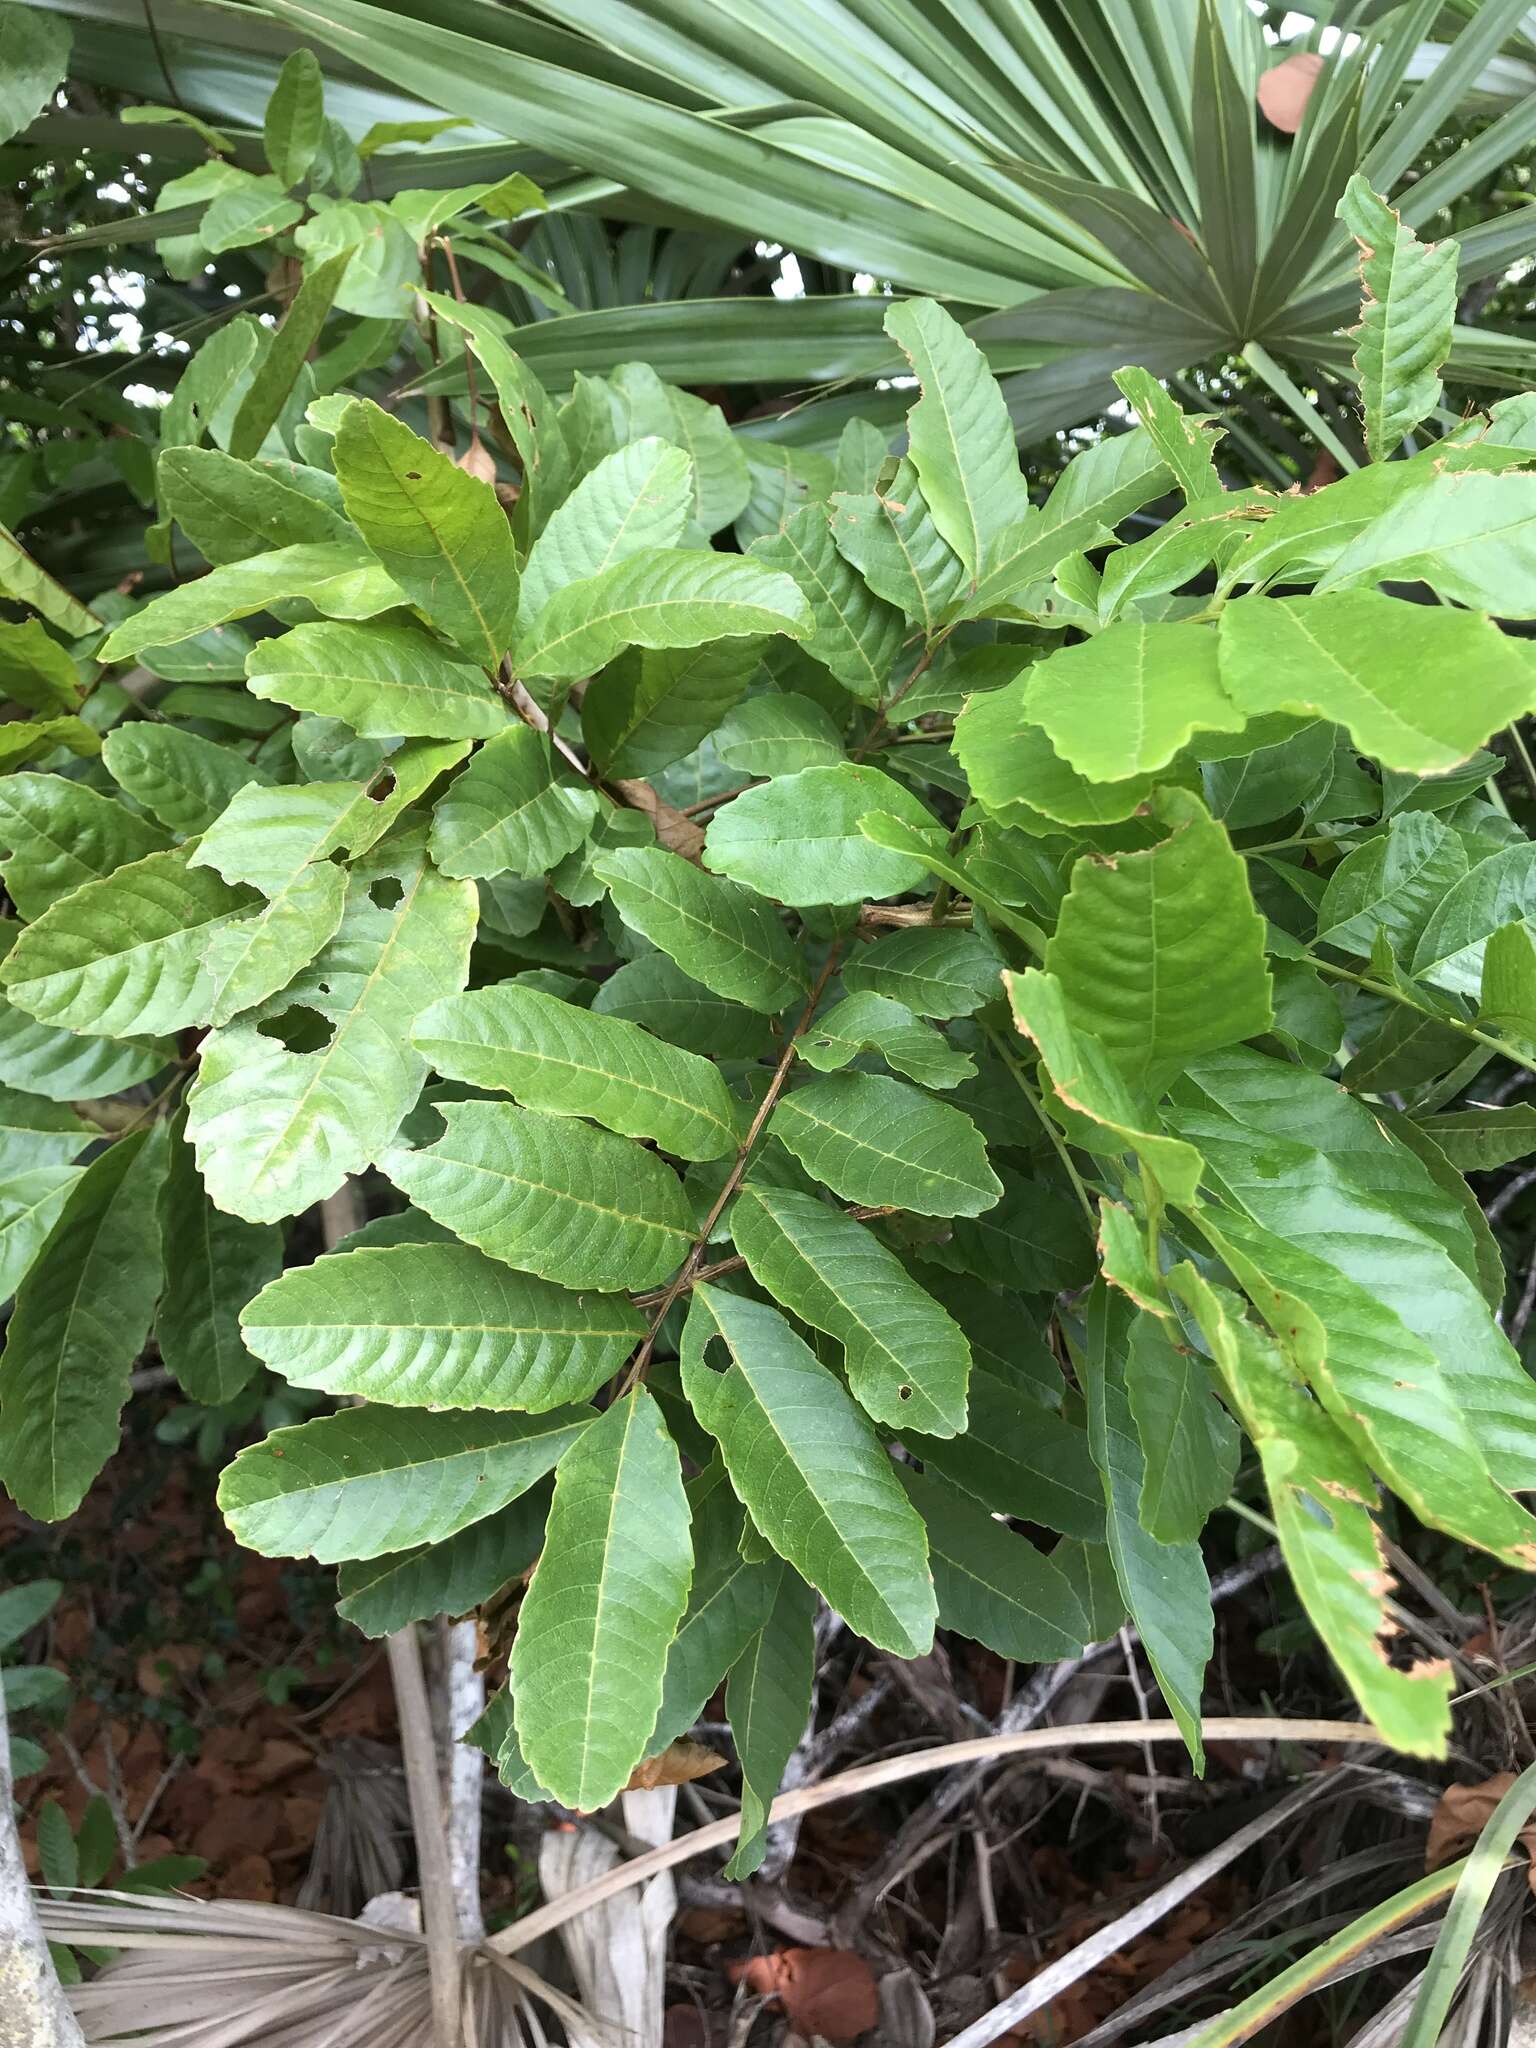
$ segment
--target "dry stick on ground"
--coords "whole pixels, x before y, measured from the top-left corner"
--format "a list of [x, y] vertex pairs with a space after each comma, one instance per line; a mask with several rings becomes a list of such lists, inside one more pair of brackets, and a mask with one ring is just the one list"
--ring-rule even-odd
[[[1171, 1720], [1089, 1723], [994, 1734], [854, 1767], [822, 1782], [779, 1795], [768, 1809], [769, 1823], [810, 1812], [837, 1801], [956, 1766], [992, 1762], [1001, 1757], [1047, 1754], [1056, 1751], [1184, 1740], [1177, 1723]], [[575, 1915], [660, 1872], [735, 1841], [740, 1816], [730, 1815], [631, 1860], [557, 1901], [534, 1910], [482, 1944], [494, 1953], [511, 1954], [527, 1947]], [[1202, 1721], [1205, 1741], [1272, 1741], [1382, 1746], [1379, 1732], [1368, 1723], [1302, 1718], [1210, 1716]]]
[[5, 2048], [84, 2048], [83, 2038], [53, 1966], [39, 1922], [14, 1823], [14, 1806], [4, 1692], [0, 1687], [0, 2043]]

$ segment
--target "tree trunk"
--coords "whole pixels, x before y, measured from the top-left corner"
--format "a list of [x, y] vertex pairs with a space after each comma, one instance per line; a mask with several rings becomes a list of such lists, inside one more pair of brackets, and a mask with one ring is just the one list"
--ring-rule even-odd
[[84, 2040], [57, 1977], [38, 1920], [16, 1830], [3, 1687], [0, 1687], [0, 2048], [84, 2048]]

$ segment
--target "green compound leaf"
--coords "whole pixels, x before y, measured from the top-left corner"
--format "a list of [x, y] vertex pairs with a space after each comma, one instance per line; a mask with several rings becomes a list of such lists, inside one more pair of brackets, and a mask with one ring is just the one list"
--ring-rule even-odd
[[592, 864], [597, 878], [608, 888], [621, 918], [668, 955], [685, 974], [728, 1000], [774, 1016], [808, 993], [810, 984], [805, 966], [769, 901], [729, 881], [703, 872], [678, 856], [653, 848], [622, 848], [606, 853]]
[[514, 666], [523, 676], [574, 678], [602, 668], [625, 647], [690, 647], [722, 638], [782, 633], [801, 639], [811, 628], [811, 614], [794, 582], [741, 557], [678, 549], [650, 549], [557, 591], [514, 652]]
[[876, 1207], [890, 1206], [932, 1216], [976, 1216], [1000, 1199], [1003, 1187], [988, 1162], [985, 1142], [969, 1116], [907, 1084], [884, 1076], [844, 1073], [803, 1084], [779, 1101], [768, 1128], [813, 1176], [846, 1200]]
[[444, 873], [457, 877], [481, 878], [507, 873], [529, 878], [545, 874], [587, 839], [599, 812], [597, 792], [559, 779], [548, 736], [520, 723], [498, 731], [451, 784], [436, 805], [431, 832], [432, 856]]
[[1375, 1493], [1370, 1473], [1331, 1421], [1290, 1377], [1272, 1340], [1235, 1312], [1238, 1306], [1185, 1264], [1171, 1274], [1170, 1283], [1189, 1306], [1219, 1364], [1231, 1398], [1259, 1453], [1286, 1562], [1304, 1606], [1363, 1708], [1393, 1747], [1419, 1755], [1443, 1755], [1450, 1723], [1448, 1700], [1453, 1674], [1443, 1665], [1397, 1670], [1389, 1657], [1392, 1625], [1383, 1604], [1393, 1582], [1384, 1567], [1382, 1545], [1370, 1512]]
[[804, 652], [824, 667], [860, 702], [875, 706], [889, 693], [893, 670], [900, 653], [906, 627], [899, 612], [872, 591], [835, 545], [824, 504], [807, 504], [777, 531], [752, 542], [751, 559], [785, 573], [799, 587], [809, 605], [814, 626], [801, 642]]
[[665, 1279], [692, 1248], [692, 1216], [679, 1179], [661, 1160], [630, 1140], [597, 1130], [571, 1117], [547, 1115], [506, 1104], [475, 1101], [441, 1105], [447, 1133], [432, 1146], [415, 1151], [392, 1147], [380, 1157], [380, 1166], [413, 1203], [494, 1258], [557, 1283], [593, 1289], [644, 1289]]
[[1383, 462], [1440, 401], [1439, 369], [1450, 351], [1456, 310], [1459, 243], [1452, 239], [1424, 245], [1390, 205], [1373, 191], [1363, 172], [1354, 173], [1336, 210], [1359, 243], [1364, 294], [1355, 360], [1364, 405], [1367, 447], [1374, 461]]
[[1263, 922], [1252, 901], [1246, 864], [1233, 850], [1226, 833], [1191, 795], [1171, 790], [1160, 799], [1164, 816], [1175, 826], [1169, 838], [1145, 852], [1121, 855], [1111, 863], [1080, 859], [1046, 954], [1047, 970], [1060, 981], [1071, 1018], [1098, 1038], [1134, 1090], [1158, 1094], [1195, 1054], [1268, 1031], [1273, 1015]]
[[[719, 1443], [734, 1488], [768, 1542], [868, 1640], [900, 1656], [924, 1655], [931, 1642], [936, 1610], [921, 1521], [911, 1508], [872, 1429], [836, 1378], [818, 1363], [777, 1310], [703, 1286], [694, 1287], [684, 1342], [683, 1384], [694, 1413]], [[707, 1351], [718, 1337], [732, 1362], [722, 1375], [707, 1362]]]
[[684, 1613], [693, 1566], [689, 1514], [678, 1454], [655, 1401], [639, 1387], [596, 1420], [559, 1462], [544, 1547], [522, 1606], [510, 1666], [516, 1732], [527, 1764], [557, 1799], [578, 1810], [597, 1809], [619, 1793], [643, 1755], [660, 1709], [667, 1652]]
[[21, 934], [0, 972], [7, 1000], [45, 1024], [125, 1036], [171, 1032], [203, 1019], [213, 990], [206, 956], [210, 936], [256, 901], [251, 891], [231, 888], [214, 873], [189, 867], [192, 846], [147, 855], [57, 901]]
[[435, 1005], [416, 1022], [413, 1042], [440, 1074], [511, 1095], [530, 1109], [590, 1119], [619, 1134], [654, 1141], [660, 1149], [683, 1159], [713, 1159], [735, 1150], [740, 1136], [733, 1101], [715, 1065], [655, 1038], [635, 1024], [586, 1011], [571, 1002], [528, 988], [506, 984], [468, 992]]
[[491, 485], [469, 474], [400, 421], [368, 401], [346, 407], [331, 450], [347, 513], [390, 576], [429, 619], [474, 663], [493, 670], [512, 639], [518, 604], [518, 564], [508, 519]]
[[252, 1352], [291, 1383], [398, 1407], [544, 1411], [592, 1395], [620, 1366], [645, 1329], [644, 1320], [622, 1296], [568, 1290], [510, 1268], [462, 1243], [402, 1243], [387, 1247], [342, 1251], [276, 1278], [244, 1309], [240, 1327]]
[[156, 825], [87, 786], [61, 776], [21, 772], [0, 779], [0, 849], [4, 849], [2, 872], [7, 892], [24, 918], [35, 919], [64, 894], [167, 847], [167, 836]]
[[760, 1626], [731, 1669], [726, 1691], [726, 1714], [742, 1767], [741, 1821], [736, 1851], [726, 1866], [726, 1878], [737, 1882], [759, 1868], [766, 1850], [767, 1812], [780, 1787], [788, 1760], [804, 1731], [810, 1710], [815, 1672], [815, 1594], [791, 1571], [781, 1568], [771, 1605]]
[[[1351, 590], [1278, 600], [1244, 600], [1226, 605], [1218, 625], [1221, 684], [1235, 705], [1251, 718], [1275, 711], [1318, 715], [1347, 728], [1357, 748], [1388, 768], [1419, 776], [1446, 772], [1471, 756], [1486, 739], [1536, 706], [1536, 659], [1528, 643], [1504, 635], [1491, 619], [1469, 612], [1410, 604], [1374, 591]], [[1463, 687], [1459, 679], [1473, 674], [1479, 679], [1475, 690]]]
[[335, 1191], [346, 1175], [373, 1163], [394, 1136], [426, 1078], [427, 1064], [410, 1045], [410, 1029], [420, 1011], [464, 986], [476, 914], [473, 887], [438, 876], [415, 837], [380, 847], [351, 870], [342, 921], [335, 935], [287, 991], [208, 1037], [201, 1049], [198, 1075], [190, 1094], [188, 1131], [211, 1197], [219, 1207], [255, 1222], [278, 1220]]
[[401, 1412], [357, 1408], [272, 1432], [262, 1443], [243, 1450], [223, 1472], [218, 1491], [219, 1506], [239, 1542], [268, 1556], [312, 1556], [325, 1563], [368, 1558], [438, 1542], [499, 1511], [542, 1479], [595, 1419], [589, 1408], [563, 1408], [539, 1416]]
[[258, 1362], [242, 1341], [240, 1318], [248, 1303], [282, 1270], [284, 1234], [272, 1225], [254, 1225], [213, 1207], [181, 1129], [172, 1138], [169, 1169], [161, 1193], [161, 1223], [165, 1262], [165, 1286], [156, 1311], [155, 1334], [162, 1360], [191, 1399], [214, 1406], [232, 1399], [256, 1372]]
[[1076, 1590], [1059, 1566], [961, 1492], [909, 1467], [899, 1467], [899, 1476], [926, 1525], [941, 1625], [991, 1649], [1001, 1656], [1031, 1663], [1078, 1656], [1091, 1638], [1089, 1621]]
[[872, 813], [886, 812], [942, 841], [942, 826], [914, 795], [881, 771], [852, 761], [780, 775], [743, 793], [717, 811], [707, 833], [703, 858], [710, 869], [793, 906], [844, 904], [899, 895], [918, 886], [925, 872], [917, 861], [874, 844], [860, 833], [859, 820]]
[[0, 1477], [19, 1508], [41, 1520], [59, 1520], [74, 1512], [118, 1443], [120, 1412], [129, 1395], [131, 1368], [145, 1341], [162, 1275], [158, 1195], [168, 1158], [167, 1131], [162, 1126], [117, 1141], [75, 1181], [53, 1228], [17, 1293], [0, 1362]]
[[862, 1224], [809, 1195], [748, 1185], [730, 1210], [731, 1233], [755, 1280], [785, 1308], [842, 1344], [850, 1390], [874, 1420], [936, 1436], [952, 1436], [964, 1431], [971, 1349], [955, 1320], [905, 1271], [897, 1258]]
[[426, 633], [409, 626], [376, 624], [361, 626], [323, 622], [304, 626], [258, 644], [247, 660], [248, 687], [255, 697], [342, 720], [360, 735], [462, 739], [486, 737], [506, 729], [510, 715], [481, 670], [445, 655]]

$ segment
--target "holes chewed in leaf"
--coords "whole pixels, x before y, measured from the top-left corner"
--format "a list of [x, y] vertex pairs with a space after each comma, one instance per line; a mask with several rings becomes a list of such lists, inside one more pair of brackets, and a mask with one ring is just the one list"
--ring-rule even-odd
[[259, 1034], [278, 1041], [290, 1052], [300, 1054], [320, 1051], [329, 1045], [334, 1035], [334, 1025], [318, 1011], [301, 1005], [293, 1005], [277, 1016], [256, 1026]]
[[401, 902], [404, 893], [403, 886], [396, 877], [383, 877], [371, 884], [368, 892], [370, 900], [376, 907], [386, 910], [393, 908]]

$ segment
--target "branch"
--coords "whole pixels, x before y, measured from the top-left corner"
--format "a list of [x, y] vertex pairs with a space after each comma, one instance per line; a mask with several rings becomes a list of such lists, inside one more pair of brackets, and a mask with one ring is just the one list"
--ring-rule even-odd
[[85, 2048], [84, 2039], [56, 1974], [38, 1918], [14, 1823], [14, 1801], [4, 1691], [0, 1686], [0, 2040], [17, 2048]]

